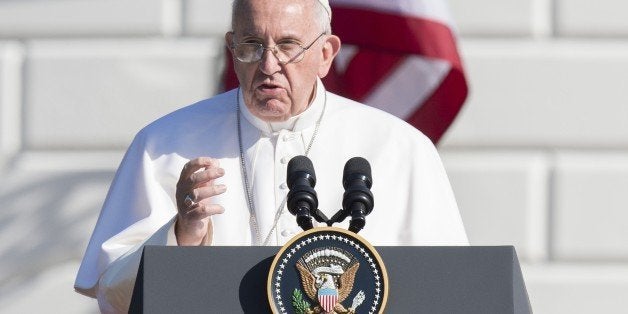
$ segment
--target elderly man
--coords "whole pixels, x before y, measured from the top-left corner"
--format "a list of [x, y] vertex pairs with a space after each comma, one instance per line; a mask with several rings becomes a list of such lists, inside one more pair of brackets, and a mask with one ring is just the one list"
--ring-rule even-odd
[[388, 114], [327, 92], [319, 79], [326, 75], [340, 47], [340, 39], [330, 33], [331, 12], [327, 0], [236, 0], [233, 7], [232, 30], [225, 37], [240, 84], [239, 88], [178, 110], [152, 123], [139, 132], [128, 150], [112, 184], [77, 277], [75, 288], [82, 294], [97, 296], [102, 312], [122, 312], [128, 309], [143, 244], [177, 245], [282, 245], [299, 231], [295, 220], [286, 209], [286, 166], [292, 156], [309, 155], [316, 169], [319, 208], [330, 217], [341, 207], [343, 190], [341, 181], [344, 163], [353, 156], [362, 156], [371, 162], [374, 182], [372, 190], [376, 205], [361, 234], [376, 245], [464, 245], [468, 242], [450, 186], [435, 148], [425, 136], [404, 122]]

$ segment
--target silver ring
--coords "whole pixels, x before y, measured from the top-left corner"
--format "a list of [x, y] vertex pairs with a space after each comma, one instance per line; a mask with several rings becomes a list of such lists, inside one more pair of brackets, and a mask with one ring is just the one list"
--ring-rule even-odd
[[188, 207], [192, 207], [196, 204], [190, 194], [187, 194], [184, 200], [184, 204]]

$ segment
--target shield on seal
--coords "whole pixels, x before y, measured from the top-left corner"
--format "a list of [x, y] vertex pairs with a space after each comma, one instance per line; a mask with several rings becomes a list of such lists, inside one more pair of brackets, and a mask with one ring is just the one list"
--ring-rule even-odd
[[338, 290], [333, 288], [329, 288], [323, 287], [319, 289], [317, 295], [319, 303], [324, 310], [328, 313], [332, 311], [338, 299]]

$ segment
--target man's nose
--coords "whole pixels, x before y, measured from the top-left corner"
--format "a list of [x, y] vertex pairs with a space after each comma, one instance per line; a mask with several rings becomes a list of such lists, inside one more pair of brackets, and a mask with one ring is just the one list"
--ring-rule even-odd
[[275, 54], [273, 48], [265, 48], [262, 55], [260, 62], [259, 67], [262, 73], [269, 75], [277, 72], [281, 69], [281, 65], [278, 58]]

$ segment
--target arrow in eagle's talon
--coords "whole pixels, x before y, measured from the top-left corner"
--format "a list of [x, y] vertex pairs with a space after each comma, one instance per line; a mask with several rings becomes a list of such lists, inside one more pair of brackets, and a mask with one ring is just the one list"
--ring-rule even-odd
[[359, 293], [353, 298], [352, 305], [349, 309], [353, 311], [360, 305], [362, 304], [365, 299], [365, 295], [363, 291], [359, 291]]

